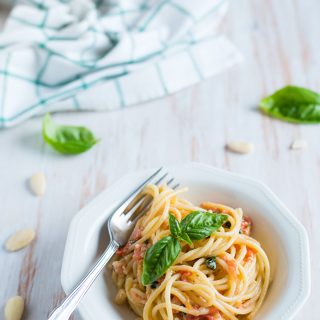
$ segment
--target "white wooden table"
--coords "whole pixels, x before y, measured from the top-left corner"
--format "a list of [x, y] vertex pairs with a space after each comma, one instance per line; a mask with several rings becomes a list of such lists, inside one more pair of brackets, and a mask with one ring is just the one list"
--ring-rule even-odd
[[[57, 154], [43, 143], [40, 133], [40, 119], [35, 118], [17, 127], [0, 132], [0, 243], [4, 242], [11, 233], [20, 228], [30, 226], [37, 230], [37, 239], [33, 245], [19, 252], [9, 254], [0, 248], [0, 302], [1, 306], [10, 296], [20, 294], [26, 298], [27, 308], [25, 319], [36, 320], [47, 319], [48, 311], [58, 304], [64, 296], [60, 283], [60, 268], [69, 223], [74, 215], [96, 195], [123, 175], [135, 170], [163, 165], [198, 161], [254, 177], [268, 184], [304, 225], [309, 233], [312, 256], [312, 291], [311, 296], [296, 320], [320, 320], [320, 238], [319, 234], [320, 218], [320, 126], [302, 126], [288, 124], [265, 117], [257, 111], [256, 106], [260, 98], [289, 82], [320, 90], [320, 0], [238, 0], [233, 2], [223, 28], [245, 55], [246, 61], [221, 75], [170, 97], [126, 110], [108, 113], [62, 114], [55, 116], [55, 120], [67, 123], [82, 124], [91, 127], [102, 140], [94, 149], [80, 156], [68, 157]], [[31, 195], [27, 188], [26, 181], [36, 171], [44, 171], [48, 179], [48, 189], [46, 195], [40, 199]], [[235, 138], [255, 142], [256, 150], [252, 155], [240, 156], [224, 150], [225, 143]], [[309, 145], [308, 150], [294, 151], [289, 149], [290, 142], [299, 137], [306, 139]], [[2, 11], [2, 21], [6, 12]]]

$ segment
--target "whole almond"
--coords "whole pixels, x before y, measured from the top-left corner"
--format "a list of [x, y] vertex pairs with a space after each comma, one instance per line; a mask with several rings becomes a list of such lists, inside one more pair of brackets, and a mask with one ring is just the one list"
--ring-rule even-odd
[[22, 229], [11, 235], [8, 239], [5, 244], [5, 247], [7, 251], [17, 251], [22, 249], [27, 246], [34, 240], [35, 236], [35, 231], [32, 229]]
[[41, 196], [45, 194], [46, 188], [46, 178], [44, 174], [40, 172], [39, 172], [32, 175], [29, 181], [29, 185], [32, 192], [37, 196]]
[[247, 154], [253, 151], [254, 150], [254, 146], [252, 143], [243, 141], [232, 141], [226, 144], [227, 149], [233, 152], [241, 154]]
[[291, 145], [291, 149], [294, 150], [299, 150], [307, 148], [307, 141], [306, 141], [302, 139], [297, 139], [293, 141]]
[[6, 302], [4, 313], [5, 315], [5, 320], [21, 320], [23, 314], [24, 308], [24, 299], [20, 296], [16, 296], [11, 298]]

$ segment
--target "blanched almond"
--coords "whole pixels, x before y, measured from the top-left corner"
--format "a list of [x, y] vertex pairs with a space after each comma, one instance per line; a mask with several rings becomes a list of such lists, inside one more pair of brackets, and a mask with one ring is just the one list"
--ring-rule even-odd
[[307, 141], [306, 141], [302, 139], [297, 139], [293, 141], [291, 145], [291, 149], [294, 150], [299, 150], [307, 148]]
[[10, 236], [6, 242], [5, 245], [6, 250], [11, 251], [17, 251], [22, 249], [27, 246], [34, 240], [35, 236], [35, 231], [32, 229], [22, 229]]
[[227, 149], [233, 152], [241, 154], [246, 154], [251, 152], [254, 150], [254, 146], [252, 143], [243, 141], [232, 141], [228, 143], [227, 142], [226, 148], [227, 146]]
[[20, 296], [16, 296], [9, 299], [6, 304], [4, 312], [5, 314], [5, 320], [20, 320], [22, 317], [24, 309], [24, 299]]
[[40, 172], [39, 172], [32, 175], [29, 181], [29, 185], [31, 190], [36, 196], [43, 196], [46, 190], [46, 178], [44, 174]]

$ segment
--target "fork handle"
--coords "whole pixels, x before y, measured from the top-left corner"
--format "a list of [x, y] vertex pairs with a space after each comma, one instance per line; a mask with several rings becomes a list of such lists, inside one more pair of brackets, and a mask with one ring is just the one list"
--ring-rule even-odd
[[110, 259], [114, 254], [119, 247], [118, 243], [114, 241], [111, 241], [107, 248], [99, 259], [92, 268], [87, 274], [84, 278], [75, 288], [64, 300], [61, 305], [52, 312], [48, 320], [67, 320], [75, 310], [81, 300], [105, 266]]

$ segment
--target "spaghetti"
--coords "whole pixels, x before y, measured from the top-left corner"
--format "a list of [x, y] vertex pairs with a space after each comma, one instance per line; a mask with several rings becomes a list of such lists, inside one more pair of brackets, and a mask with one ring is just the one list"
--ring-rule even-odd
[[[128, 302], [134, 312], [144, 320], [222, 320], [253, 319], [263, 302], [269, 285], [270, 269], [268, 258], [258, 242], [250, 236], [251, 222], [249, 218], [244, 217], [241, 209], [234, 209], [220, 204], [205, 202], [198, 207], [178, 196], [187, 189], [173, 190], [165, 185], [158, 187], [154, 185], [150, 185], [145, 188], [144, 192], [154, 198], [152, 206], [146, 215], [139, 219], [127, 245], [118, 250], [116, 257], [112, 265], [112, 277], [119, 290], [115, 300], [118, 303]], [[170, 212], [179, 222], [192, 212], [200, 210], [215, 213], [223, 213], [229, 219], [218, 230], [205, 239], [194, 241], [190, 244], [180, 241], [181, 251], [176, 259], [161, 278], [147, 286], [142, 285], [141, 278], [143, 270], [143, 259], [148, 248], [166, 236], [170, 235], [168, 220]]]

